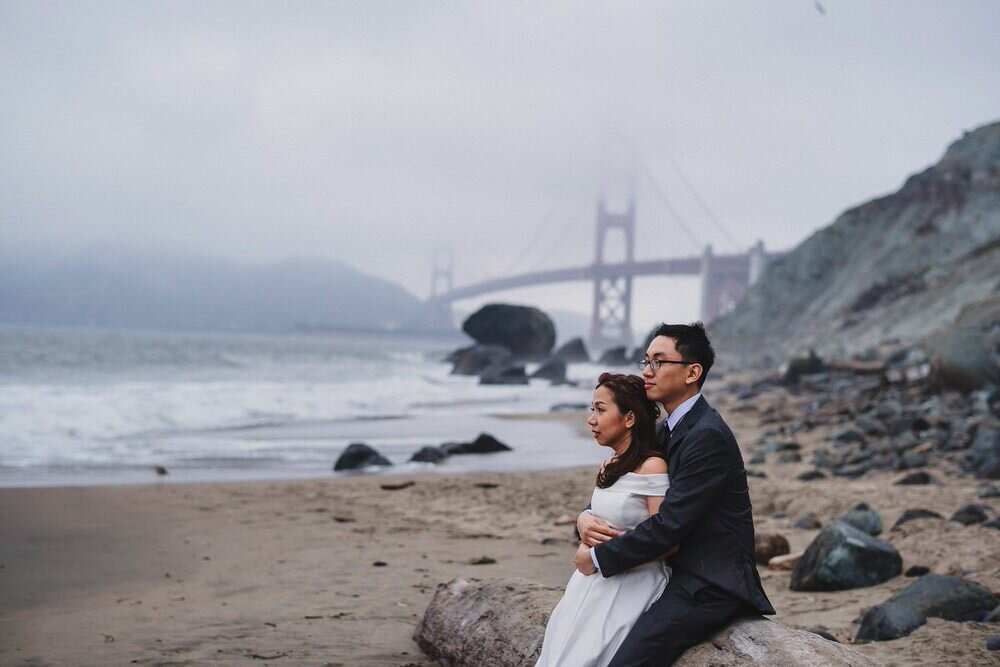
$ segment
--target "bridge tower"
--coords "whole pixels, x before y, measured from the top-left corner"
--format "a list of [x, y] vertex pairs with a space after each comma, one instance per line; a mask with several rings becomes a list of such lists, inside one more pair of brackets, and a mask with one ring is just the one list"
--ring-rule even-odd
[[454, 258], [452, 250], [444, 248], [436, 248], [433, 254], [432, 261], [431, 294], [428, 303], [432, 304], [431, 310], [427, 314], [425, 323], [431, 330], [450, 331], [454, 329], [450, 301], [438, 299], [440, 295], [450, 292], [453, 288], [453, 280]]
[[624, 213], [612, 213], [608, 211], [603, 197], [598, 203], [597, 216], [594, 293], [590, 341], [591, 349], [600, 350], [611, 347], [632, 344], [631, 316], [632, 294], [632, 276], [606, 270], [607, 263], [605, 257], [606, 241], [613, 232], [623, 235], [625, 256], [617, 261], [629, 265], [634, 261], [635, 209], [634, 199], [630, 200], [628, 208]]

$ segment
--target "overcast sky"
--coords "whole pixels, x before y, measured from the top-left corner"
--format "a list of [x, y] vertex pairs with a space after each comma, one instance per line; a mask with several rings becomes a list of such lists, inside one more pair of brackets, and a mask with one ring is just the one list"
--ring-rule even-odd
[[[637, 199], [639, 258], [694, 255], [708, 242], [720, 253], [745, 248], [761, 238], [769, 249], [789, 249], [851, 206], [897, 189], [907, 175], [932, 164], [961, 132], [1000, 118], [1000, 3], [994, 0], [861, 2], [799, 0], [632, 2], [54, 2], [1, 0], [0, 13], [0, 243], [4, 252], [62, 254], [84, 250], [186, 252], [257, 262], [296, 256], [332, 257], [400, 283], [422, 298], [429, 292], [432, 254], [438, 246], [454, 250], [456, 285], [541, 268], [592, 262], [596, 201], [604, 193], [614, 206], [631, 190]], [[661, 280], [640, 283], [639, 319], [671, 315]], [[589, 308], [589, 287], [535, 290], [541, 305]], [[696, 281], [673, 281], [680, 318], [697, 302]]]

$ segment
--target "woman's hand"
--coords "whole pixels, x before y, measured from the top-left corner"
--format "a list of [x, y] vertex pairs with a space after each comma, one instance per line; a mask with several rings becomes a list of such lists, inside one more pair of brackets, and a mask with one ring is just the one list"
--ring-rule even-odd
[[590, 548], [585, 544], [581, 543], [578, 548], [574, 556], [573, 563], [577, 570], [586, 575], [596, 574], [597, 570], [592, 559], [590, 552]]
[[589, 547], [593, 547], [598, 545], [622, 534], [624, 532], [613, 528], [604, 521], [596, 517], [591, 512], [585, 511], [579, 515], [577, 522], [577, 529], [583, 544]]

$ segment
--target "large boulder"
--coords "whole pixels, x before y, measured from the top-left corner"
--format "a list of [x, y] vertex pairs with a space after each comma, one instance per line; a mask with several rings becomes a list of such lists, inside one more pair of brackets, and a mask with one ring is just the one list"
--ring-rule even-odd
[[590, 357], [588, 351], [584, 342], [581, 338], [577, 337], [568, 341], [557, 349], [553, 356], [568, 363], [590, 362]]
[[931, 361], [931, 384], [937, 388], [970, 391], [978, 390], [989, 384], [1000, 384], [1000, 359], [997, 346], [1000, 342], [1000, 296], [992, 296], [965, 306], [954, 323], [926, 339], [925, 346]]
[[858, 504], [846, 513], [840, 520], [873, 536], [879, 535], [882, 531], [883, 527], [881, 519], [877, 512], [869, 507], [866, 503], [863, 502]]
[[540, 358], [549, 356], [555, 342], [555, 328], [551, 319], [542, 311], [533, 307], [504, 304], [487, 304], [467, 318], [463, 324], [463, 331], [480, 344], [500, 345], [510, 350], [516, 358]]
[[546, 379], [556, 384], [567, 383], [566, 373], [567, 369], [567, 364], [564, 360], [557, 358], [552, 358], [541, 365], [535, 371], [531, 373], [530, 378]]
[[524, 365], [506, 364], [501, 364], [488, 367], [480, 373], [480, 377], [479, 384], [490, 385], [527, 385], [529, 381]]
[[598, 361], [601, 366], [620, 367], [629, 365], [630, 360], [627, 354], [627, 348], [623, 347], [613, 347], [603, 352]]
[[484, 345], [478, 344], [456, 350], [450, 354], [447, 360], [453, 363], [452, 374], [465, 375], [477, 375], [492, 367], [499, 367], [510, 361], [511, 353], [507, 348], [497, 345]]
[[898, 552], [893, 546], [841, 521], [837, 521], [826, 525], [807, 548], [791, 577], [790, 588], [795, 591], [816, 591], [843, 590], [877, 585], [902, 573], [902, 561]]
[[896, 639], [907, 635], [925, 623], [928, 616], [953, 621], [981, 621], [997, 606], [998, 598], [985, 587], [975, 582], [957, 577], [928, 573], [892, 596], [885, 602], [869, 609], [862, 618], [856, 639], [881, 641]]
[[[444, 664], [454, 666], [529, 667], [534, 664], [541, 649], [548, 616], [562, 595], [563, 590], [520, 579], [474, 580], [455, 579], [438, 587], [413, 637], [427, 654]], [[792, 665], [804, 667], [834, 666], [878, 667], [879, 663], [845, 646], [804, 630], [795, 630], [776, 622], [755, 617], [737, 620], [722, 628], [706, 641], [689, 649], [675, 664], [679, 667], [718, 667]]]
[[334, 465], [334, 471], [351, 470], [359, 469], [370, 466], [392, 466], [391, 462], [369, 445], [362, 443], [351, 443], [339, 457]]
[[445, 443], [440, 446], [440, 450], [447, 455], [478, 454], [512, 451], [512, 448], [501, 442], [491, 435], [482, 432], [472, 443]]

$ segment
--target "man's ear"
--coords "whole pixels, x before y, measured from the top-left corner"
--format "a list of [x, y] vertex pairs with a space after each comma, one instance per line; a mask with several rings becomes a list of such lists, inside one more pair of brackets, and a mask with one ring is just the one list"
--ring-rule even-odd
[[689, 385], [697, 382], [701, 377], [703, 373], [703, 367], [699, 364], [695, 363], [687, 366], [688, 371], [684, 382]]

